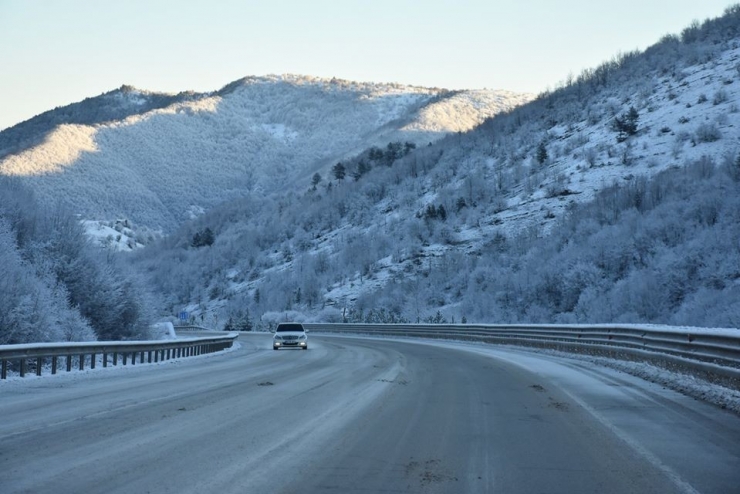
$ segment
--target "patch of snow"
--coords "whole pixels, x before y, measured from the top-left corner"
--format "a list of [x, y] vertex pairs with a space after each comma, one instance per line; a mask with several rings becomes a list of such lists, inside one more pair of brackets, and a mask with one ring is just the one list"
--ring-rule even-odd
[[151, 331], [153, 336], [157, 339], [177, 339], [177, 337], [173, 323], [169, 321], [154, 323], [151, 327]]
[[137, 242], [133, 231], [128, 228], [122, 227], [122, 222], [116, 222], [111, 227], [109, 222], [92, 220], [82, 220], [81, 222], [86, 234], [93, 242], [102, 247], [112, 249], [118, 251], [130, 251], [144, 246], [141, 243]]
[[272, 124], [264, 123], [260, 125], [262, 129], [276, 139], [288, 142], [295, 140], [298, 136], [297, 132], [288, 128], [285, 124]]

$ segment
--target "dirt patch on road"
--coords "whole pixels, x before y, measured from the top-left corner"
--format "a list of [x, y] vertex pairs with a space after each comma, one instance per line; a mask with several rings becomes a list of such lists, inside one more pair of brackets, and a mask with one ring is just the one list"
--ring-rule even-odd
[[421, 486], [428, 486], [434, 484], [439, 484], [449, 482], [457, 482], [458, 478], [448, 469], [444, 468], [439, 459], [433, 459], [424, 461], [412, 461], [405, 465], [405, 472], [408, 477], [417, 479]]

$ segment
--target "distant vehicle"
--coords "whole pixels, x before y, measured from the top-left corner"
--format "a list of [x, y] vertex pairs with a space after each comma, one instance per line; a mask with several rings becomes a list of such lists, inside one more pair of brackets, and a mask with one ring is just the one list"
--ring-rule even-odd
[[301, 323], [280, 323], [277, 327], [273, 339], [273, 349], [277, 350], [281, 348], [301, 348], [306, 351], [307, 347], [307, 338], [306, 331]]

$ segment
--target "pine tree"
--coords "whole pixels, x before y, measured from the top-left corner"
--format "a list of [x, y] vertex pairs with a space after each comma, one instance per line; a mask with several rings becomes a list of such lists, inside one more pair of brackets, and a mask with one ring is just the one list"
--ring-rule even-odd
[[344, 165], [340, 162], [339, 162], [332, 168], [332, 172], [334, 175], [335, 179], [339, 181], [344, 179], [346, 174], [346, 169]]
[[447, 217], [447, 215], [446, 210], [442, 204], [440, 204], [437, 209], [437, 216], [438, 216], [440, 220], [445, 221]]
[[214, 236], [213, 231], [207, 227], [203, 230], [195, 233], [191, 242], [191, 246], [196, 248], [206, 246], [211, 246], [214, 242]]
[[317, 172], [313, 175], [312, 180], [312, 190], [316, 191], [317, 185], [321, 182], [322, 178], [321, 175]]
[[636, 134], [638, 129], [638, 124], [639, 114], [633, 105], [626, 114], [624, 114], [620, 117], [615, 117], [613, 126], [614, 130], [618, 132], [617, 138], [617, 142], [624, 142], [627, 138]]
[[538, 146], [536, 154], [536, 158], [538, 162], [540, 165], [544, 164], [547, 159], [548, 159], [548, 155], [545, 143], [543, 140]]

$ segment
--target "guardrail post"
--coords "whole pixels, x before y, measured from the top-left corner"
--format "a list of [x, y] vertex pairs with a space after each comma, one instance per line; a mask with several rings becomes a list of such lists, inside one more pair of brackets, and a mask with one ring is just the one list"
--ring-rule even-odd
[[[90, 362], [88, 367], [91, 371], [98, 367], [97, 358], [99, 349], [102, 359], [102, 366], [107, 369], [111, 351], [113, 355], [111, 361], [113, 366], [118, 365], [119, 353], [122, 357], [124, 366], [128, 364], [129, 352], [132, 366], [138, 363], [157, 363], [176, 358], [198, 356], [220, 351], [231, 346], [231, 340], [235, 335], [229, 337], [199, 338], [189, 341], [130, 343], [132, 344], [106, 342], [63, 344], [56, 344], [40, 346], [30, 345], [18, 345], [18, 348], [4, 349], [0, 350], [0, 378], [7, 379], [9, 367], [13, 372], [17, 369], [23, 378], [29, 370], [39, 376], [43, 376], [43, 368], [49, 358], [51, 374], [57, 374], [62, 365], [59, 359], [64, 357], [68, 373], [72, 371], [72, 367], [84, 371], [87, 364], [85, 362], [89, 354]], [[79, 359], [77, 363], [73, 362], [75, 358]]]

